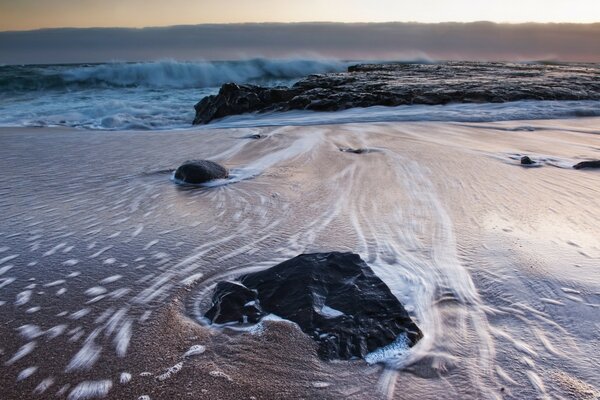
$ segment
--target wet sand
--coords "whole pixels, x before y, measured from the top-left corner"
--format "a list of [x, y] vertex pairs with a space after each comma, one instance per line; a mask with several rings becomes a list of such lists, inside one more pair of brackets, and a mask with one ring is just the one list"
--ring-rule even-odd
[[[186, 130], [165, 132], [101, 132], [61, 129], [0, 128], [0, 305], [0, 388], [0, 397], [8, 399], [53, 398], [83, 398], [92, 393], [110, 398], [204, 398], [209, 399], [416, 398], [513, 399], [538, 398], [593, 399], [599, 397], [600, 339], [600, 170], [572, 170], [571, 165], [586, 159], [600, 159], [600, 118], [486, 123], [384, 123], [294, 127]], [[383, 364], [320, 361], [313, 342], [291, 323], [271, 321], [247, 333], [211, 329], [199, 319], [216, 280], [267, 267], [303, 252], [335, 250], [358, 252], [406, 306], [426, 337], [407, 354], [388, 356]], [[173, 185], [169, 172], [184, 160], [205, 157], [231, 167], [233, 179], [228, 185], [191, 189]], [[538, 162], [535, 167], [522, 167], [518, 161], [523, 154]], [[206, 346], [202, 354], [182, 357], [194, 345]], [[370, 149], [357, 154], [339, 149]]]

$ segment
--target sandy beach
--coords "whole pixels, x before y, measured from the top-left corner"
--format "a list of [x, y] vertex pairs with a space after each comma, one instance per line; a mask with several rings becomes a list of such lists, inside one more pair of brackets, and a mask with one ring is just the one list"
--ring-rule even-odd
[[[56, 398], [82, 399], [93, 394], [114, 398], [299, 399], [303, 398], [396, 399], [410, 398], [515, 399], [552, 398], [594, 399], [599, 397], [600, 339], [600, 173], [596, 170], [575, 170], [571, 166], [586, 159], [600, 159], [600, 118], [474, 123], [412, 122], [165, 131], [91, 131], [62, 128], [0, 128], [0, 291], [2, 390], [5, 399]], [[424, 338], [406, 354], [382, 354], [379, 363], [368, 364], [364, 360], [324, 362], [317, 357], [315, 344], [292, 323], [271, 320], [244, 332], [214, 329], [201, 320], [216, 281], [277, 264], [300, 253], [337, 250], [357, 252], [398, 297], [424, 333]], [[231, 180], [212, 187], [184, 188], [171, 182], [172, 170], [186, 159], [211, 159], [231, 168]], [[524, 154], [536, 161], [532, 166], [519, 165]], [[359, 154], [339, 149], [364, 149]]]

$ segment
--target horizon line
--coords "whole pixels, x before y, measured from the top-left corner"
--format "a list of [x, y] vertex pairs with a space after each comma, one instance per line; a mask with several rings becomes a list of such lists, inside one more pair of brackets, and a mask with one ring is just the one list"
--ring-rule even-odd
[[391, 21], [379, 22], [349, 21], [342, 22], [338, 21], [301, 21], [279, 22], [275, 21], [253, 22], [216, 22], [193, 24], [155, 25], [135, 27], [137, 26], [96, 26], [82, 27], [74, 26], [52, 27], [45, 27], [26, 29], [17, 29], [0, 31], [0, 33], [20, 33], [41, 31], [48, 30], [72, 30], [79, 29], [83, 30], [92, 29], [120, 29], [137, 30], [184, 27], [210, 26], [247, 25], [314, 25], [318, 24], [341, 25], [378, 25], [401, 24], [428, 25], [456, 24], [459, 25], [480, 24], [501, 25], [572, 25], [583, 26], [600, 25], [600, 21], [594, 22], [557, 22], [553, 21], [549, 22], [530, 21], [522, 22], [501, 22], [486, 20], [475, 20], [473, 21], [444, 21], [432, 22], [410, 21]]

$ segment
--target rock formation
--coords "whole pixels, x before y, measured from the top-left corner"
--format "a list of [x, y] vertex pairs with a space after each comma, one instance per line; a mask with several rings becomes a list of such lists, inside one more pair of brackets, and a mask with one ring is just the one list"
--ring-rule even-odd
[[590, 64], [566, 65], [460, 62], [449, 62], [440, 64], [366, 64], [349, 67], [348, 72], [311, 75], [299, 81], [291, 87], [264, 87], [229, 83], [222, 86], [218, 94], [205, 97], [195, 105], [196, 114], [193, 124], [205, 124], [225, 116], [256, 112], [299, 110], [332, 111], [358, 107], [422, 104], [432, 105], [452, 103], [463, 103], [504, 102], [522, 100], [600, 100], [600, 66]]
[[212, 306], [204, 316], [218, 324], [256, 322], [266, 315], [271, 314], [294, 322], [318, 343], [318, 353], [324, 359], [349, 359], [355, 357], [363, 357], [370, 352], [390, 344], [400, 335], [405, 335], [410, 346], [414, 345], [423, 335], [402, 305], [382, 280], [376, 276], [368, 265], [357, 254], [332, 252], [300, 255], [266, 270], [241, 276], [237, 282], [219, 282], [213, 295]]

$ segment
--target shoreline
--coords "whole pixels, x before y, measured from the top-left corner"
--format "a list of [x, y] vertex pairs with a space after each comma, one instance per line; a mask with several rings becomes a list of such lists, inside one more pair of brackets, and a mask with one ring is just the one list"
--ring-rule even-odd
[[[17, 256], [0, 264], [5, 269], [0, 279], [15, 278], [2, 288], [0, 313], [6, 322], [0, 332], [7, 339], [0, 357], [5, 372], [0, 380], [8, 399], [28, 398], [45, 378], [55, 382], [40, 397], [53, 397], [67, 383], [63, 399], [81, 382], [111, 380], [107, 398], [150, 396], [154, 398], [300, 398], [304, 397], [335, 398], [438, 398], [442, 394], [471, 399], [493, 396], [510, 399], [558, 394], [586, 399], [598, 392], [597, 333], [600, 281], [596, 265], [600, 257], [598, 209], [599, 171], [578, 171], [568, 167], [577, 160], [600, 158], [599, 118], [472, 123], [398, 122], [198, 130], [169, 131], [87, 131], [65, 128], [0, 128], [0, 155], [4, 165], [0, 208], [4, 211], [0, 259]], [[187, 304], [212, 274], [228, 271], [235, 276], [243, 266], [266, 267], [298, 253], [321, 250], [350, 250], [359, 253], [416, 317], [427, 338], [414, 350], [414, 359], [396, 372], [357, 362], [324, 362], [319, 360], [310, 339], [286, 322], [273, 322], [259, 335], [221, 333], [192, 322]], [[181, 190], [159, 172], [190, 158], [213, 158], [233, 169], [255, 172], [249, 179], [211, 189]], [[26, 339], [15, 329], [26, 324], [37, 326], [45, 333]], [[180, 357], [194, 344], [206, 345], [206, 352], [186, 361]], [[32, 352], [6, 366], [23, 344], [37, 343]], [[64, 371], [84, 345], [90, 344], [79, 360], [85, 368]], [[518, 162], [519, 155], [530, 155], [541, 167], [524, 169]], [[162, 381], [156, 378], [183, 360], [183, 369]], [[17, 382], [17, 375], [30, 366], [39, 368], [32, 375]], [[21, 305], [14, 304], [18, 294], [30, 290], [30, 299]], [[63, 324], [68, 326], [54, 339], [46, 331]], [[360, 154], [342, 152], [340, 148], [378, 150]], [[131, 383], [119, 384], [122, 371], [132, 374]], [[87, 307], [89, 313], [76, 320], [73, 314]], [[244, 139], [250, 134], [261, 134], [261, 139]], [[182, 282], [197, 275], [194, 285]]]

